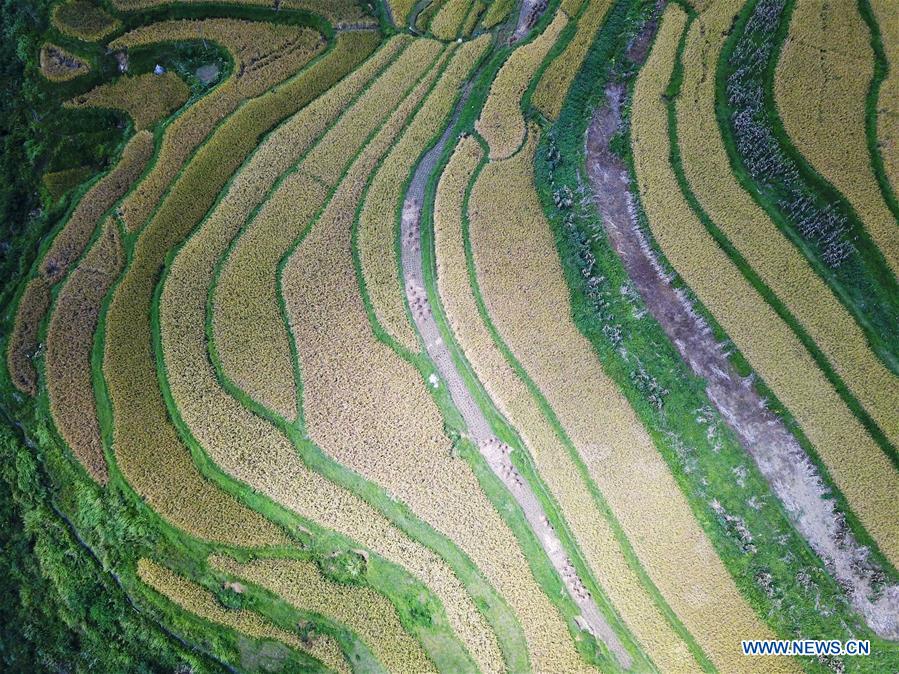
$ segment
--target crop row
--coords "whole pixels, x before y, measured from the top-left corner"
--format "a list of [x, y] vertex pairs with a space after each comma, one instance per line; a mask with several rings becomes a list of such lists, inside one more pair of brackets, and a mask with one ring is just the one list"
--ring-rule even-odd
[[482, 21], [482, 27], [488, 30], [505, 20], [516, 5], [515, 0], [491, 0], [484, 14]]
[[[384, 45], [375, 55], [277, 129], [255, 151], [248, 165], [241, 170], [211, 216], [242, 224], [247, 218], [251, 218], [223, 261], [214, 292], [212, 308], [212, 333], [223, 373], [254, 400], [291, 421], [297, 417], [297, 383], [294, 378], [288, 333], [280, 313], [276, 284], [277, 267], [280, 259], [324, 201], [327, 191], [317, 180], [304, 173], [290, 175], [278, 186], [279, 178], [297, 162], [353, 103], [371, 82], [411, 41], [405, 36], [397, 36]], [[252, 211], [265, 201], [257, 214]]]
[[[297, 437], [286, 435], [286, 429], [249, 410], [221, 387], [208, 354], [204, 320], [208, 293], [213, 283], [216, 263], [224, 253], [240, 224], [209, 218], [180, 249], [166, 274], [158, 308], [163, 364], [173, 405], [169, 408], [214, 463], [230, 476], [307, 520], [350, 537], [363, 546], [408, 569], [441, 598], [454, 630], [465, 637], [473, 654], [489, 649], [500, 658], [493, 635], [460, 581], [443, 559], [402, 533], [376, 509], [308, 464], [309, 447], [294, 443]], [[403, 106], [401, 121], [414, 108], [415, 100]], [[330, 270], [326, 278], [336, 278], [336, 270]]]
[[[544, 72], [533, 94], [532, 102], [537, 109], [550, 119], [557, 119], [568, 91], [612, 3], [611, 0], [589, 0], [589, 5], [577, 20], [576, 33], [560, 55], [555, 57]], [[569, 19], [574, 17], [569, 13]]]
[[109, 216], [103, 226], [99, 237], [77, 267], [67, 278], [58, 295], [47, 333], [45, 364], [45, 373], [51, 412], [55, 424], [66, 443], [87, 471], [95, 480], [105, 483], [109, 476], [102, 444], [93, 388], [91, 354], [102, 301], [124, 266], [125, 259], [118, 227], [114, 219]]
[[64, 82], [88, 73], [91, 69], [88, 63], [76, 55], [52, 43], [44, 43], [41, 48], [39, 56], [40, 70], [44, 77], [52, 82]]
[[162, 352], [169, 387], [174, 403], [172, 408], [194, 439], [217, 465], [233, 478], [307, 519], [351, 537], [362, 545], [409, 569], [440, 596], [450, 616], [458, 606], [459, 619], [453, 627], [468, 623], [476, 638], [488, 640], [489, 629], [482, 622], [464, 587], [440, 558], [404, 535], [379, 513], [357, 496], [309, 467], [292, 442], [277, 426], [247, 409], [221, 388], [208, 355], [204, 322], [207, 294], [214, 278], [216, 262], [225, 251], [235, 231], [235, 223], [209, 218], [181, 248], [165, 278], [159, 305]]
[[98, 41], [119, 29], [121, 23], [98, 6], [88, 0], [65, 0], [52, 8], [51, 17], [53, 26], [62, 33], [74, 38], [90, 42]]
[[[361, 262], [365, 286], [379, 323], [398, 343], [411, 351], [418, 351], [418, 339], [407, 318], [404, 292], [399, 277], [399, 261], [397, 257], [398, 212], [403, 200], [404, 190], [412, 172], [416, 160], [434, 136], [432, 124], [425, 116], [417, 116], [381, 164], [369, 186], [359, 218], [355, 245]], [[486, 35], [462, 46], [448, 67], [445, 77], [460, 79], [471, 70], [487, 49], [490, 39]]]
[[342, 117], [328, 132], [318, 145], [303, 162], [303, 170], [318, 179], [330, 188], [335, 188], [359, 145], [378, 127], [391, 110], [383, 96], [390, 95], [394, 105], [398, 104], [417, 76], [424, 72], [424, 67], [433, 65], [444, 47], [441, 43], [431, 40], [415, 40], [401, 56], [402, 67], [393, 68], [377, 81], [354, 105], [353, 114]]
[[18, 304], [14, 328], [8, 345], [7, 358], [13, 382], [24, 394], [36, 395], [37, 373], [31, 359], [38, 350], [38, 330], [40, 322], [49, 307], [49, 291], [68, 271], [73, 262], [81, 256], [102, 216], [131, 186], [144, 170], [153, 152], [153, 137], [148, 131], [138, 133], [128, 142], [118, 163], [110, 172], [98, 180], [84, 195], [54, 239], [39, 268], [40, 278], [32, 281], [25, 290]]
[[229, 609], [222, 605], [213, 593], [150, 559], [143, 558], [138, 561], [138, 575], [142, 582], [186, 611], [206, 621], [230, 628], [241, 634], [260, 640], [274, 640], [298, 651], [308, 653], [330, 668], [330, 671], [350, 674], [350, 669], [339, 644], [332, 637], [322, 634], [309, 641], [302, 640], [299, 635], [287, 631], [271, 623], [257, 613], [247, 609]]
[[[866, 128], [866, 96], [874, 71], [874, 54], [870, 44], [870, 34], [856, 6], [835, 11], [822, 0], [798, 0], [794, 7], [787, 40], [782, 50], [776, 73], [775, 88], [777, 107], [787, 132], [797, 148], [818, 172], [844, 195], [857, 213], [893, 271], [899, 274], [899, 232], [895, 218], [882, 198], [867, 149]], [[834, 35], [842, 36], [837, 44], [833, 39]]]
[[473, 3], [469, 0], [447, 0], [435, 16], [429, 26], [429, 30], [437, 37], [444, 40], [450, 40], [455, 39], [471, 9]]
[[[895, 409], [896, 379], [872, 353], [861, 330], [820, 277], [737, 182], [732, 172], [715, 115], [715, 79], [705, 76], [719, 59], [729, 23], [740, 2], [734, 1], [712, 5], [691, 27], [684, 53], [684, 89], [677, 102], [678, 140], [683, 158], [683, 171], [702, 208], [765, 282], [807, 330], [839, 374], [889, 438], [899, 439], [899, 410]], [[716, 301], [706, 301], [698, 291], [699, 279], [690, 284], [774, 393], [798, 421], [857, 515], [890, 560], [899, 560], [899, 531], [890, 524], [890, 494], [897, 494], [899, 476], [884, 453], [858, 421], [787, 326], [769, 312], [748, 312], [735, 306], [734, 301], [756, 293], [747, 289]], [[699, 260], [692, 251], [690, 259], [676, 262], [665, 244], [661, 245], [680, 273], [687, 277], [685, 265], [695, 266]]]
[[743, 659], [736, 645], [740, 634], [763, 638], [772, 635], [742, 596], [696, 520], [673, 475], [615, 383], [605, 373], [591, 345], [578, 330], [567, 311], [560, 315], [559, 307], [569, 307], [569, 293], [550, 228], [543, 215], [533, 182], [533, 159], [538, 133], [534, 126], [524, 149], [512, 159], [486, 165], [472, 189], [469, 205], [470, 241], [477, 277], [486, 308], [503, 340], [546, 400], [585, 463], [591, 477], [620, 524], [644, 568], [671, 608], [714, 663], [723, 669], [746, 670], [754, 664]]
[[394, 24], [400, 28], [404, 28], [410, 13], [415, 3], [415, 0], [387, 0], [387, 5]]
[[138, 130], [145, 129], [167, 116], [186, 102], [190, 92], [183, 80], [174, 73], [168, 72], [158, 76], [152, 73], [133, 76], [125, 76], [111, 83], [103, 84], [66, 102], [63, 107], [76, 108], [92, 107], [116, 109], [121, 110], [130, 116]]
[[593, 574], [620, 615], [655, 663], [664, 671], [690, 671], [697, 666], [683, 641], [672, 629], [615, 541], [616, 536], [609, 523], [594, 504], [594, 500], [562, 440], [558, 436], [524, 383], [505, 359], [479, 315], [475, 297], [469, 281], [463, 233], [463, 210], [465, 190], [484, 154], [474, 137], [467, 137], [459, 144], [441, 177], [436, 195], [434, 218], [434, 243], [436, 255], [439, 293], [453, 332], [480, 381], [501, 412], [522, 438], [539, 474], [560, 506], [564, 517]]
[[258, 560], [245, 564], [240, 564], [226, 557], [216, 557], [209, 560], [214, 568], [244, 579], [270, 590], [298, 609], [326, 616], [347, 627], [360, 637], [389, 672], [411, 672], [426, 674], [437, 671], [421, 647], [403, 627], [398, 618], [395, 607], [383, 596], [366, 587], [333, 582], [323, 578], [315, 564], [307, 561], [280, 559]]
[[235, 63], [234, 70], [228, 79], [176, 117], [165, 129], [158, 155], [149, 174], [123, 204], [122, 211], [128, 231], [135, 232], [142, 226], [159, 202], [166, 188], [182, 168], [192, 153], [215, 128], [245, 100], [257, 96], [295, 73], [324, 47], [321, 36], [310, 29], [282, 25], [226, 19], [210, 19], [201, 21], [166, 21], [139, 28], [115, 39], [109, 48], [133, 47], [162, 42], [193, 40], [208, 40], [221, 44], [232, 54]]
[[150, 311], [158, 271], [169, 249], [185, 236], [214, 203], [215, 198], [245, 156], [252, 152], [260, 135], [333, 85], [340, 77], [359, 63], [376, 45], [377, 37], [369, 34], [341, 33], [332, 49], [289, 83], [245, 104], [218, 129], [178, 177], [167, 196], [135, 244], [132, 261], [109, 306], [106, 323], [104, 373], [114, 413], [114, 451], [123, 474], [140, 495], [169, 522], [198, 537], [250, 546], [284, 542], [281, 533], [262, 517], [241, 505], [201, 477], [173, 426], [159, 388], [151, 338]]
[[876, 106], [876, 127], [878, 143], [883, 160], [885, 173], [894, 194], [899, 194], [899, 5], [891, 0], [870, 0], [870, 4], [880, 32], [888, 67], [887, 75], [881, 85], [879, 96]]
[[569, 21], [563, 11], [558, 11], [551, 24], [535, 39], [514, 51], [500, 70], [493, 82], [486, 102], [476, 123], [476, 129], [489, 145], [491, 159], [508, 159], [521, 145], [526, 135], [525, 122], [521, 107], [522, 97], [539, 67]]
[[[384, 486], [391, 495], [457, 544], [509, 604], [523, 630], [534, 669], [539, 670], [578, 671], [584, 667], [558, 611], [540, 589], [514, 536], [484, 493], [467, 463], [453, 455], [450, 439], [443, 433], [444, 421], [419, 372], [373, 335], [355, 275], [350, 226], [370, 173], [403, 127], [390, 122], [353, 167], [318, 221], [290, 259], [283, 273], [283, 291], [304, 374], [303, 395], [307, 433], [325, 452], [355, 472]], [[450, 65], [410, 125], [416, 136], [433, 138], [440, 134], [467, 73]], [[366, 353], [365, 367], [359, 367], [354, 354]], [[317, 272], [323, 268], [332, 271], [327, 276]]]

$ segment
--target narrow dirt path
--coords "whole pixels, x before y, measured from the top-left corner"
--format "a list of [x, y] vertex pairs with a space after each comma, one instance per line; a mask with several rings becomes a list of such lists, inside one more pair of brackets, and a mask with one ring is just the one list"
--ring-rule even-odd
[[517, 24], [510, 41], [515, 42], [519, 41], [524, 38], [539, 19], [548, 6], [548, 0], [522, 0]]
[[495, 437], [487, 420], [457, 369], [430, 309], [425, 286], [420, 238], [420, 227], [425, 188], [450, 137], [454, 124], [470, 93], [470, 84], [464, 91], [456, 107], [452, 120], [436, 145], [423, 156], [415, 171], [404, 200], [401, 227], [401, 246], [402, 268], [406, 294], [416, 327], [426, 346], [427, 353], [436, 366], [446, 384], [454, 403], [461, 413], [471, 438], [493, 472], [503, 483], [522, 509], [528, 523], [581, 613], [577, 620], [579, 626], [606, 644], [622, 667], [629, 668], [632, 660], [579, 577], [533, 490], [514, 467], [510, 458], [511, 448]]
[[[706, 380], [708, 397], [738, 437], [785, 508], [794, 526], [824, 561], [829, 571], [846, 590], [854, 606], [874, 631], [885, 638], [899, 639], [899, 585], [874, 592], [883, 571], [869, 560], [869, 550], [856, 541], [832, 498], [827, 497], [818, 469], [781, 420], [769, 410], [751, 378], [741, 378], [730, 363], [724, 345], [716, 341], [714, 333], [682, 290], [673, 288], [637, 221], [637, 208], [630, 190], [630, 175], [624, 162], [610, 150], [610, 141], [620, 127], [622, 105], [626, 104], [627, 92], [625, 84], [618, 82], [606, 87], [606, 104], [595, 112], [586, 139], [587, 168], [597, 204], [609, 239], [653, 317], [659, 322], [693, 372]], [[641, 47], [636, 54], [638, 64], [644, 60], [649, 49]]]

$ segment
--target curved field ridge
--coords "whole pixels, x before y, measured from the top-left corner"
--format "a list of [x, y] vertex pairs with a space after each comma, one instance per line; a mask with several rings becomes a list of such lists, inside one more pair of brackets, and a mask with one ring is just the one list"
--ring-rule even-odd
[[[330, 671], [350, 674], [350, 670], [339, 644], [328, 635], [319, 635], [310, 643], [302, 641], [299, 636], [276, 626], [256, 613], [246, 609], [228, 609], [221, 604], [211, 592], [150, 559], [143, 558], [137, 563], [138, 578], [154, 590], [190, 613], [210, 622], [227, 627], [241, 634], [260, 640], [273, 640], [298, 651], [307, 653], [321, 663], [325, 664]], [[246, 663], [251, 661], [245, 656]]]
[[145, 129], [183, 105], [189, 95], [189, 89], [182, 79], [172, 72], [166, 72], [160, 75], [149, 73], [132, 77], [125, 76], [111, 83], [102, 85], [68, 101], [63, 105], [73, 108], [95, 107], [117, 109], [125, 112], [133, 121], [137, 129]]
[[[138, 231], [154, 211], [173, 177], [180, 171], [194, 151], [242, 102], [262, 94], [274, 85], [283, 82], [282, 96], [290, 95], [291, 84], [297, 85], [297, 77], [289, 79], [325, 47], [322, 37], [309, 28], [227, 19], [194, 20], [165, 21], [134, 29], [110, 43], [109, 48], [133, 47], [169, 42], [207, 40], [220, 44], [229, 51], [234, 61], [232, 72], [229, 78], [187, 109], [166, 126], [152, 170], [122, 205], [122, 215], [129, 231]], [[331, 51], [340, 51], [335, 45]]]
[[[678, 138], [687, 180], [702, 208], [809, 333], [836, 370], [889, 438], [899, 437], [899, 408], [895, 404], [899, 380], [885, 368], [869, 347], [860, 328], [796, 248], [780, 232], [767, 215], [739, 185], [733, 175], [714, 111], [714, 78], [707, 76], [709, 64], [718, 60], [734, 12], [743, 5], [737, 0], [712, 4], [690, 27], [683, 56], [684, 77], [682, 90], [676, 102]], [[703, 301], [756, 371], [802, 427], [853, 510], [885, 556], [895, 565], [899, 559], [899, 529], [890, 513], [899, 488], [899, 473], [835, 390], [789, 328], [779, 319], [768, 324], [764, 317], [773, 315], [769, 310], [748, 312], [733, 303], [746, 295], [740, 291], [718, 301]], [[690, 260], [673, 266], [687, 279], [687, 266], [707, 265], [691, 254]], [[727, 267], [714, 266], [718, 274]]]
[[[537, 670], [547, 669], [551, 663], [562, 671], [579, 671], [584, 668], [558, 612], [540, 590], [513, 535], [482, 491], [467, 463], [453, 456], [449, 439], [443, 434], [443, 421], [418, 372], [373, 336], [355, 277], [349, 225], [371, 172], [398, 133], [398, 128], [373, 140], [349, 171], [327, 207], [288, 262], [283, 273], [283, 291], [303, 373], [303, 407], [309, 436], [328, 454], [347, 467], [386, 488], [394, 499], [409, 505], [416, 514], [455, 542], [508, 602], [528, 641], [528, 656]], [[436, 137], [449, 113], [466, 72], [450, 65], [411, 123], [411, 129], [422, 123]], [[360, 367], [352, 354], [366, 353], [365, 367]], [[318, 269], [332, 270], [327, 276], [317, 273]]]
[[[753, 387], [750, 379], [741, 379], [730, 365], [713, 336], [685, 298], [674, 290], [663, 276], [642, 276], [642, 293], [651, 297], [649, 305], [655, 315], [663, 315], [662, 324], [696, 375], [706, 380], [710, 399], [728, 420], [785, 507], [796, 529], [829, 566], [833, 575], [849, 589], [853, 603], [876, 631], [887, 636], [895, 631], [892, 589], [886, 589], [881, 600], [873, 602], [876, 569], [866, 562], [867, 551], [858, 545], [842, 523], [845, 519], [825, 492], [817, 470], [782, 421], [765, 410], [763, 398]], [[674, 58], [658, 49], [658, 42], [637, 82], [634, 92], [632, 124], [634, 160], [641, 198], [654, 237], [667, 258], [706, 306], [710, 307], [739, 347], [744, 329], [738, 322], [748, 315], [751, 325], [762, 324], [769, 332], [767, 338], [773, 342], [777, 339], [774, 328], [764, 323], [773, 313], [713, 240], [681, 194], [674, 171], [666, 159], [669, 155], [668, 109], [661, 95], [667, 88]], [[654, 255], [647, 253], [646, 266], [662, 269]]]
[[137, 238], [125, 276], [114, 291], [106, 317], [103, 371], [113, 415], [112, 445], [119, 468], [134, 488], [164, 519], [199, 538], [249, 546], [285, 543], [284, 536], [275, 526], [204, 479], [192, 462], [191, 456], [173, 424], [157, 381], [157, 365], [152, 348], [151, 307], [159, 270], [169, 250], [182, 240], [213, 204], [216, 196], [262, 134], [332, 85], [342, 74], [356, 66], [374, 46], [374, 40], [351, 33], [339, 35], [333, 48], [316, 63], [301, 71], [289, 83], [245, 104], [221, 126], [177, 178], [158, 211]]
[[[217, 261], [222, 256], [241, 223], [209, 218], [180, 248], [165, 277], [158, 309], [165, 381], [173, 398], [172, 412], [179, 416], [195, 441], [223, 472], [302, 518], [343, 535], [406, 569], [422, 581], [441, 601], [452, 628], [482, 668], [492, 671], [501, 668], [502, 658], [496, 639], [463, 583], [444, 560], [427, 547], [407, 537], [381, 513], [356, 494], [311, 468], [298, 451], [309, 453], [315, 449], [296, 445], [283, 428], [250, 411], [221, 387], [209, 356], [205, 326], [207, 300]], [[353, 165], [365, 161], [367, 175], [416, 107], [423, 92], [416, 92], [405, 99]], [[384, 76], [416, 81], [416, 72], [400, 73], [394, 61], [393, 71], [387, 70]], [[455, 653], [455, 667], [471, 667], [463, 654]], [[350, 178], [340, 184], [360, 189]], [[415, 67], [420, 73], [429, 64], [419, 62]]]
[[39, 276], [28, 285], [19, 300], [13, 331], [7, 346], [7, 365], [12, 376], [12, 382], [22, 392], [34, 396], [37, 392], [37, 372], [31, 359], [38, 350], [38, 333], [40, 322], [50, 305], [50, 289], [62, 279], [85, 250], [103, 214], [119, 200], [143, 172], [153, 153], [153, 137], [148, 131], [136, 133], [125, 147], [120, 160], [112, 170], [100, 179], [86, 192], [54, 238], [39, 267]]
[[66, 280], [56, 300], [56, 308], [51, 317], [47, 334], [47, 346], [45, 358], [46, 383], [54, 422], [68, 445], [91, 476], [98, 481], [106, 483], [108, 475], [100, 433], [93, 387], [91, 354], [102, 301], [124, 266], [125, 256], [117, 223], [111, 218], [107, 218], [99, 237], [77, 267]]
[[373, 80], [409, 43], [408, 38], [398, 35], [350, 75], [281, 126], [255, 152], [249, 164], [233, 182], [211, 217], [247, 222], [221, 265], [213, 295], [212, 316], [213, 335], [223, 374], [260, 404], [290, 420], [297, 418], [297, 382], [294, 378], [289, 339], [280, 311], [276, 285], [277, 267], [281, 258], [325, 200], [329, 190], [306, 172], [285, 173], [295, 168], [302, 154], [321, 141], [320, 137], [351, 103], [371, 85]]
[[437, 671], [419, 644], [405, 631], [397, 617], [395, 608], [382, 596], [368, 588], [337, 583], [322, 577], [315, 564], [306, 561], [270, 559], [241, 564], [226, 557], [216, 557], [209, 560], [214, 568], [257, 584], [278, 594], [296, 608], [327, 616], [350, 629], [362, 639], [389, 672], [406, 671], [427, 674]]
[[509, 158], [521, 145], [526, 137], [525, 121], [521, 109], [522, 97], [541, 63], [569, 21], [564, 12], [558, 11], [551, 24], [533, 40], [515, 50], [500, 70], [491, 86], [490, 93], [475, 126], [490, 148], [490, 160]]
[[[764, 663], [744, 659], [734, 638], [736, 634], [769, 638], [771, 633], [745, 602], [699, 525], [669, 470], [634, 413], [613, 382], [604, 373], [594, 351], [568, 316], [560, 316], [558, 308], [568, 306], [568, 291], [551, 232], [534, 189], [532, 161], [538, 138], [533, 127], [526, 145], [513, 159], [487, 164], [475, 182], [469, 202], [470, 241], [479, 287], [489, 314], [502, 337], [553, 410], [587, 466], [591, 477], [606, 499], [655, 586], [713, 662], [723, 669], [770, 672], [772, 665], [791, 672], [790, 662]], [[713, 613], [720, 611], [729, 617], [724, 624]], [[506, 197], [510, 186], [515, 186], [515, 199]], [[583, 415], [585, 405], [594, 412]]]
[[778, 62], [775, 81], [775, 93], [779, 113], [787, 132], [797, 148], [816, 170], [845, 196], [856, 211], [894, 273], [899, 273], [899, 224], [881, 195], [868, 152], [865, 131], [866, 95], [874, 73], [874, 56], [867, 27], [856, 9], [831, 0], [797, 0], [790, 22], [789, 33]]
[[[567, 13], [569, 19], [578, 18], [574, 36], [562, 52], [554, 58], [544, 72], [534, 92], [532, 100], [534, 106], [548, 118], [557, 119], [571, 84], [580, 68], [588, 50], [612, 4], [611, 0], [590, 0], [587, 8], [577, 17], [573, 14]], [[562, 11], [566, 11], [563, 3]]]

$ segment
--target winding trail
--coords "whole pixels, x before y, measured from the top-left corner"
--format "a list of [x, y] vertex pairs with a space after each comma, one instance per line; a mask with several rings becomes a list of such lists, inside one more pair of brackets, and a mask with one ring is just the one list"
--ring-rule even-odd
[[620, 128], [622, 106], [626, 103], [626, 86], [618, 81], [606, 87], [606, 104], [596, 110], [586, 138], [587, 170], [604, 227], [615, 250], [653, 317], [659, 322], [693, 372], [706, 380], [708, 397], [734, 431], [785, 508], [791, 522], [822, 559], [831, 573], [847, 590], [853, 606], [875, 632], [886, 638], [899, 639], [899, 586], [889, 586], [875, 593], [881, 569], [869, 560], [869, 550], [857, 542], [833, 499], [826, 495], [820, 472], [780, 418], [770, 411], [751, 378], [742, 378], [731, 365], [724, 344], [718, 342], [709, 324], [696, 312], [685, 291], [673, 287], [637, 220], [637, 207], [630, 189], [630, 173], [624, 162], [610, 149], [610, 141]]
[[401, 224], [401, 250], [402, 270], [406, 296], [416, 328], [426, 347], [427, 354], [436, 366], [446, 384], [454, 404], [459, 410], [468, 429], [470, 437], [493, 472], [501, 481], [522, 509], [528, 523], [581, 614], [576, 620], [579, 626], [604, 643], [622, 667], [628, 669], [633, 664], [630, 656], [579, 577], [533, 490], [512, 464], [510, 457], [511, 448], [494, 435], [489, 423], [461, 376], [442, 337], [429, 305], [425, 283], [420, 239], [422, 211], [426, 186], [451, 135], [456, 121], [470, 94], [470, 82], [457, 103], [452, 118], [438, 142], [423, 156], [415, 170], [404, 200]]

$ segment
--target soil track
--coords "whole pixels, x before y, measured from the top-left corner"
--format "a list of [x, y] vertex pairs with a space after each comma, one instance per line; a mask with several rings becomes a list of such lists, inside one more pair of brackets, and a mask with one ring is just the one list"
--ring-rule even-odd
[[[586, 139], [587, 169], [603, 224], [612, 245], [647, 306], [695, 374], [706, 379], [709, 398], [738, 437], [785, 508], [793, 525], [823, 560], [830, 572], [846, 590], [853, 606], [875, 632], [885, 638], [899, 639], [899, 585], [874, 591], [883, 572], [869, 560], [869, 550], [856, 541], [832, 498], [828, 497], [818, 469], [778, 416], [770, 411], [751, 378], [741, 378], [730, 363], [724, 345], [716, 341], [712, 329], [696, 311], [684, 291], [673, 288], [637, 220], [637, 208], [630, 189], [630, 175], [625, 162], [610, 150], [609, 142], [620, 127], [621, 109], [627, 98], [627, 85], [618, 81], [605, 88], [606, 103], [595, 112]], [[628, 55], [639, 65], [647, 58], [649, 41], [636, 41]]]
[[529, 525], [563, 582], [570, 596], [582, 613], [576, 620], [580, 626], [606, 645], [623, 668], [628, 669], [633, 661], [580, 579], [534, 492], [514, 467], [510, 458], [510, 447], [496, 438], [486, 418], [457, 369], [430, 309], [425, 286], [420, 238], [421, 214], [426, 186], [449, 139], [456, 120], [470, 94], [470, 84], [464, 91], [456, 106], [452, 120], [436, 145], [423, 156], [416, 169], [406, 194], [402, 211], [401, 242], [402, 269], [406, 295], [416, 328], [425, 344], [427, 353], [436, 366], [467, 426], [469, 435], [493, 472], [502, 482], [521, 508]]

